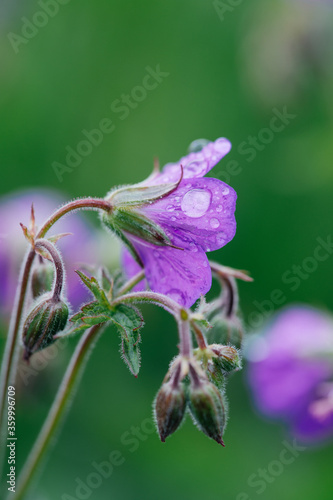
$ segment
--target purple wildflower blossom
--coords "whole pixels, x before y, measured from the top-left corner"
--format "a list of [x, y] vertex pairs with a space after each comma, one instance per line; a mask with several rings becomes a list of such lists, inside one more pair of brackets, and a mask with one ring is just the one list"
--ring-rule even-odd
[[[58, 192], [40, 189], [15, 192], [0, 199], [0, 311], [4, 316], [8, 313], [13, 304], [19, 271], [23, 256], [28, 247], [19, 223], [22, 222], [29, 227], [31, 204], [34, 204], [35, 213], [37, 226], [42, 224], [63, 201], [62, 197]], [[94, 248], [91, 242], [91, 229], [80, 215], [75, 214], [60, 220], [50, 234], [56, 234], [70, 231], [75, 236], [66, 236], [57, 243], [63, 254], [67, 272], [67, 295], [72, 306], [76, 308], [88, 297], [87, 293], [80, 280], [74, 271], [83, 262], [94, 262]]]
[[[149, 286], [154, 291], [168, 295], [183, 306], [190, 307], [202, 295], [206, 294], [211, 286], [211, 272], [206, 253], [223, 247], [234, 237], [236, 229], [235, 213], [236, 193], [232, 188], [216, 178], [203, 178], [231, 149], [231, 143], [223, 137], [207, 144], [198, 152], [193, 152], [182, 158], [178, 162], [166, 164], [161, 172], [154, 172], [148, 179], [136, 186], [153, 186], [174, 183], [182, 179], [174, 191], [157, 200], [141, 206], [140, 212], [163, 229], [173, 246], [159, 246], [128, 233], [126, 235], [142, 261]], [[128, 251], [124, 250], [123, 263], [128, 276], [132, 276], [141, 269]]]
[[304, 441], [315, 441], [323, 439], [333, 434], [333, 319], [323, 313], [309, 307], [298, 306], [286, 309], [277, 315], [273, 321], [267, 327], [264, 335], [260, 335], [250, 343], [248, 355], [249, 361], [248, 377], [255, 401], [261, 412], [268, 416], [284, 420], [288, 425], [294, 435]]

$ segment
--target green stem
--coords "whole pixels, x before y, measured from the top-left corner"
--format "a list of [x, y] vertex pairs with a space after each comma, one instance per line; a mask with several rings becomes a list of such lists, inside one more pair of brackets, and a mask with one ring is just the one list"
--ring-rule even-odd
[[134, 288], [145, 276], [145, 272], [142, 268], [142, 270], [138, 272], [135, 276], [126, 282], [123, 286], [118, 292], [118, 296], [125, 294]]
[[46, 239], [38, 239], [35, 244], [35, 248], [41, 248], [47, 250], [51, 257], [54, 265], [55, 273], [55, 280], [53, 289], [52, 293], [54, 302], [56, 302], [60, 300], [61, 293], [63, 288], [64, 278], [64, 266], [60, 255], [57, 249], [51, 242]]
[[[22, 270], [16, 294], [15, 304], [11, 318], [4, 354], [1, 365], [0, 386], [0, 445], [5, 439], [5, 428], [4, 419], [6, 406], [6, 393], [8, 385], [15, 385], [15, 382], [19, 357], [19, 335], [26, 294], [31, 270], [35, 255], [35, 250], [30, 250], [27, 254]], [[64, 215], [71, 211], [83, 208], [92, 209], [101, 209], [107, 211], [111, 211], [111, 205], [103, 199], [95, 198], [82, 198], [71, 202], [59, 208], [43, 225], [38, 233], [37, 238], [43, 238], [51, 227], [56, 222]], [[2, 469], [2, 460], [5, 446], [1, 446], [0, 455], [0, 474]]]
[[49, 445], [65, 413], [73, 399], [73, 392], [81, 378], [92, 347], [98, 336], [101, 332], [101, 325], [96, 325], [86, 332], [81, 338], [74, 352], [69, 365], [64, 376], [53, 404], [32, 450], [19, 477], [16, 491], [15, 500], [23, 500], [36, 470], [42, 461]]
[[177, 320], [180, 316], [181, 312], [183, 309], [179, 304], [172, 299], [162, 294], [150, 291], [143, 291], [141, 292], [136, 292], [128, 293], [118, 297], [112, 301], [111, 305], [117, 305], [123, 303], [129, 303], [142, 302], [153, 303], [163, 308], [175, 316]]

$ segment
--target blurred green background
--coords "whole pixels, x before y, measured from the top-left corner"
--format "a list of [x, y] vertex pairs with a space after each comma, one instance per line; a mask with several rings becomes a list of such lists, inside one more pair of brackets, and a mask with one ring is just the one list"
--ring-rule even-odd
[[[332, 256], [303, 278], [294, 292], [282, 275], [314, 254], [318, 236], [325, 240], [332, 234], [333, 134], [333, 6], [331, 2], [266, 0], [212, 2], [203, 0], [133, 1], [58, 1], [58, 12], [47, 20], [45, 27], [27, 29], [30, 38], [17, 38], [26, 23], [22, 18], [44, 23], [36, 13], [42, 10], [37, 1], [2, 0], [0, 10], [0, 137], [1, 195], [20, 188], [46, 186], [61, 190], [70, 198], [86, 195], [102, 196], [114, 185], [140, 181], [150, 173], [155, 155], [162, 164], [179, 159], [194, 139], [226, 136], [233, 144], [233, 151], [209, 174], [227, 181], [238, 193], [237, 217], [238, 229], [234, 240], [212, 257], [226, 265], [249, 270], [256, 280], [253, 284], [240, 284], [241, 303], [245, 321], [258, 313], [258, 303], [269, 299], [273, 289], [281, 289], [285, 302], [307, 302], [333, 311], [332, 278]], [[142, 345], [142, 367], [138, 379], [131, 376], [119, 356], [118, 338], [113, 330], [106, 331], [94, 351], [58, 441], [31, 496], [32, 500], [65, 500], [64, 494], [75, 496], [76, 478], [85, 481], [94, 470], [93, 462], [105, 461], [113, 450], [119, 450], [126, 461], [85, 498], [98, 499], [231, 499], [326, 499], [330, 497], [332, 446], [305, 450], [259, 494], [248, 483], [249, 477], [279, 458], [284, 439], [291, 441], [281, 426], [264, 421], [252, 408], [243, 373], [235, 375], [229, 383], [230, 419], [225, 436], [225, 450], [196, 430], [190, 420], [164, 445], [150, 428], [151, 404], [176, 350], [177, 336], [172, 320], [164, 311], [144, 308], [146, 322]], [[20, 391], [17, 424], [19, 438], [18, 459], [22, 462], [46, 413], [76, 340], [71, 340], [69, 348]], [[70, 172], [63, 172], [61, 183], [54, 170], [54, 162], [65, 164], [66, 146], [75, 148], [84, 137], [81, 131], [95, 129], [103, 118], [112, 119], [115, 128]], [[124, 116], [109, 106], [143, 82], [147, 69], [157, 67], [168, 75]], [[284, 110], [292, 116], [279, 132], [268, 132], [273, 115]], [[136, 425], [146, 429], [135, 444], [126, 441]], [[249, 136], [259, 139], [255, 146], [249, 146]], [[263, 324], [264, 313], [250, 327]]]

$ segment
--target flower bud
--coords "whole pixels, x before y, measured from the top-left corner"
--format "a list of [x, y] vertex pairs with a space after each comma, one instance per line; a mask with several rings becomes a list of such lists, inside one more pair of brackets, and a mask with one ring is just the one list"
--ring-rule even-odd
[[230, 372], [236, 370], [240, 370], [242, 366], [241, 363], [241, 359], [239, 353], [235, 347], [216, 344], [213, 344], [209, 346], [209, 348], [213, 354], [212, 360], [215, 365], [221, 370], [225, 372]]
[[191, 413], [194, 421], [202, 432], [203, 432], [218, 443], [224, 446], [224, 443], [222, 438], [226, 420], [226, 414], [224, 405], [221, 394], [213, 384], [207, 381], [200, 381], [200, 384], [191, 384], [189, 400]]
[[31, 286], [33, 298], [36, 298], [43, 294], [43, 293], [48, 292], [52, 289], [52, 286], [54, 278], [54, 270], [52, 264], [46, 263], [39, 263], [37, 267], [33, 270], [31, 282]]
[[[33, 353], [37, 351], [45, 348], [54, 342], [54, 336], [65, 328], [67, 321], [69, 312], [67, 304], [61, 300], [55, 300], [52, 298], [43, 298], [32, 310], [25, 321], [23, 328], [23, 343], [25, 347], [24, 359], [28, 360]], [[48, 293], [45, 297], [49, 297]]]
[[172, 381], [163, 384], [156, 397], [154, 405], [154, 413], [161, 441], [164, 442], [166, 438], [177, 430], [183, 419], [186, 407], [186, 398], [184, 386], [181, 382], [175, 387]]

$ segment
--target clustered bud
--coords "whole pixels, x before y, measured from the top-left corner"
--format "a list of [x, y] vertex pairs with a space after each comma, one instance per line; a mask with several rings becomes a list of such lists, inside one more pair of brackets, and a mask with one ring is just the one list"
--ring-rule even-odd
[[56, 335], [64, 329], [67, 323], [69, 311], [66, 303], [60, 299], [56, 300], [47, 293], [36, 306], [32, 310], [26, 319], [23, 328], [23, 343], [25, 347], [24, 359], [28, 360], [32, 354], [47, 347], [54, 342]]
[[222, 438], [225, 426], [226, 418], [226, 411], [222, 392], [210, 381], [205, 373], [194, 358], [188, 360], [179, 356], [172, 364], [168, 373], [166, 382], [164, 382], [156, 397], [154, 404], [154, 412], [161, 441], [164, 442], [166, 438], [178, 429], [184, 418], [186, 408], [188, 408], [194, 422], [200, 430], [220, 444], [224, 446]]
[[222, 438], [226, 420], [226, 415], [225, 408], [221, 394], [214, 384], [206, 380], [200, 380], [199, 383], [195, 383], [191, 384], [189, 401], [190, 405], [190, 409], [193, 420], [198, 426], [201, 431], [221, 445], [225, 446]]

